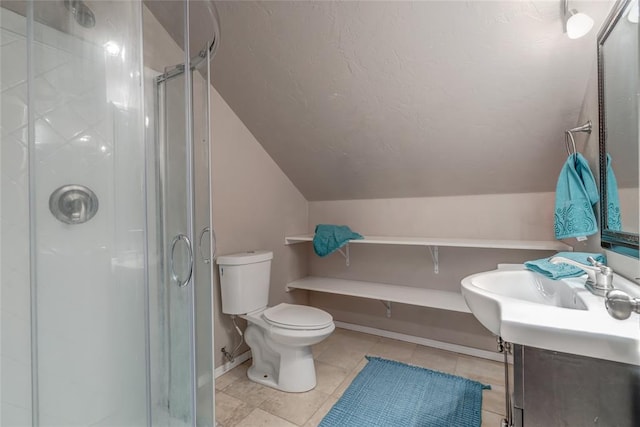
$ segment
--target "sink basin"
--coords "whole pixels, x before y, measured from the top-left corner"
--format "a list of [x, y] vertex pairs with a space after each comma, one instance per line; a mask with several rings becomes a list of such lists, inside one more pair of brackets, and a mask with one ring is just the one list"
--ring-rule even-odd
[[552, 280], [542, 275], [528, 270], [521, 269], [517, 270], [499, 270], [476, 274], [462, 280], [462, 293], [471, 311], [482, 324], [494, 334], [500, 335], [500, 326], [501, 304], [533, 303], [567, 309], [588, 310], [586, 305], [576, 290], [563, 281]]
[[587, 310], [587, 307], [576, 290], [563, 281], [552, 280], [540, 274], [527, 270], [514, 270], [512, 271], [497, 271], [477, 275], [470, 280], [469, 286], [474, 286], [482, 290], [505, 297], [541, 304], [571, 309]]
[[[478, 321], [491, 332], [509, 342], [541, 348], [640, 365], [640, 315], [634, 314], [625, 321], [614, 320], [606, 311], [603, 298], [593, 295], [584, 287], [586, 276], [559, 280], [552, 280], [538, 273], [526, 269], [519, 265], [502, 265], [496, 270], [471, 275], [462, 280], [462, 293], [467, 304]], [[637, 296], [639, 287], [616, 274], [614, 278], [614, 286]]]

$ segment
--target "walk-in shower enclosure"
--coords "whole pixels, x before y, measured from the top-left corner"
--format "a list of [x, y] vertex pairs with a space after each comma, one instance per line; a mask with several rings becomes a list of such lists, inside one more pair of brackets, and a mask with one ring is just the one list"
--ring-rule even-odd
[[[214, 7], [209, 1], [151, 1], [148, 8], [141, 1], [0, 1], [0, 177], [0, 279], [0, 426], [214, 426], [213, 398], [211, 261], [213, 241], [210, 192], [210, 62], [220, 37]], [[158, 22], [153, 13], [170, 13], [175, 24], [169, 33]], [[210, 21], [208, 33], [195, 38], [189, 28], [205, 19]]]

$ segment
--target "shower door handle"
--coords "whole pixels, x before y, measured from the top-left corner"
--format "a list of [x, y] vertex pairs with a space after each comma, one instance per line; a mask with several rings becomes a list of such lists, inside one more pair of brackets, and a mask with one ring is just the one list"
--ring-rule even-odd
[[[177, 282], [180, 288], [186, 286], [191, 278], [193, 271], [193, 252], [191, 242], [187, 236], [183, 234], [179, 234], [172, 239], [171, 249], [170, 266], [173, 279]], [[183, 280], [181, 280], [175, 270], [174, 265], [175, 250], [177, 243], [182, 240], [186, 241], [185, 242], [188, 250], [189, 256], [189, 267], [187, 277]]]
[[[205, 264], [209, 264], [215, 255], [216, 239], [215, 230], [207, 226], [201, 232], [199, 238], [199, 252], [202, 259]], [[203, 237], [207, 232], [211, 234], [212, 241], [211, 246], [212, 253], [210, 257], [206, 258], [203, 251]]]

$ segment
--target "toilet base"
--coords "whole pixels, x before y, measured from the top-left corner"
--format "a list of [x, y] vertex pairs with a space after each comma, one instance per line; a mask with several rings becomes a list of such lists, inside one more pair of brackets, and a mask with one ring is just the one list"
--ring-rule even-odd
[[252, 364], [247, 373], [249, 379], [260, 384], [285, 392], [306, 392], [316, 387], [316, 376], [313, 356], [310, 345], [293, 346], [274, 341], [262, 327], [249, 323], [245, 333], [245, 339], [252, 351], [253, 358]]
[[247, 372], [247, 376], [252, 381], [282, 391], [296, 393], [311, 391], [316, 385], [316, 378], [314, 362], [312, 357], [304, 360], [298, 359], [295, 368], [291, 366], [287, 369], [283, 369], [282, 363], [280, 366], [280, 371], [274, 375], [267, 369], [260, 369], [260, 365], [254, 362]]

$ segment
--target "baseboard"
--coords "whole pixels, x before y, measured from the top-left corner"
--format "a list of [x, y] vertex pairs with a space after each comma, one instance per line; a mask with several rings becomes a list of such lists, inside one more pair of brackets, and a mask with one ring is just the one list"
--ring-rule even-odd
[[251, 351], [249, 350], [236, 357], [233, 362], [228, 362], [214, 369], [214, 377], [217, 378], [222, 375], [251, 358]]
[[467, 355], [486, 359], [500, 362], [504, 362], [504, 356], [500, 353], [483, 350], [465, 346], [438, 341], [395, 332], [359, 325], [342, 322], [338, 321], [334, 321], [336, 327], [388, 338], [412, 343], [435, 348]]
[[[364, 326], [336, 321], [334, 321], [336, 326], [345, 329], [412, 343], [467, 355], [500, 362], [503, 362], [504, 358], [501, 353], [493, 352], [460, 345], [443, 342], [405, 334]], [[233, 362], [228, 362], [214, 369], [214, 377], [217, 378], [251, 358], [251, 351], [249, 350], [236, 357]], [[206, 383], [209, 379], [208, 374], [199, 376], [198, 381], [199, 385]], [[510, 356], [509, 361], [512, 362]]]

